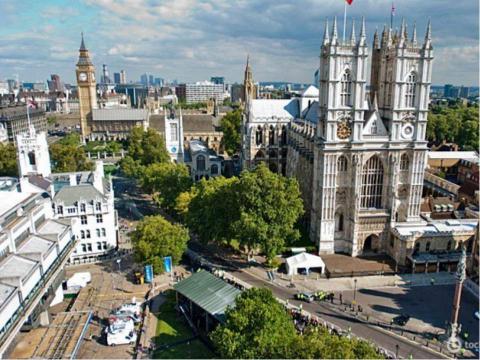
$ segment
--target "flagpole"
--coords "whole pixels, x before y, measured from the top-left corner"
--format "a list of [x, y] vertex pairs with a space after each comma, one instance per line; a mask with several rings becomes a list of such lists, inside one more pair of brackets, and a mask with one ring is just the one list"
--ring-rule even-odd
[[393, 24], [394, 8], [394, 3], [392, 2], [391, 12], [390, 23], [390, 28], [393, 29]]
[[345, 43], [346, 26], [346, 19], [347, 5], [347, 1], [345, 0], [344, 3], [344, 10], [343, 33], [343, 43]]

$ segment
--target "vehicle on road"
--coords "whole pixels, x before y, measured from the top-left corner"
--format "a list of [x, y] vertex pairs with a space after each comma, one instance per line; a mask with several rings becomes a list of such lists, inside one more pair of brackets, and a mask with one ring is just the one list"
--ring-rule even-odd
[[325, 291], [321, 290], [320, 290], [318, 291], [317, 291], [313, 294], [315, 298], [315, 300], [323, 301], [324, 300], [329, 300], [333, 299], [334, 295], [335, 294], [331, 292], [329, 293]]
[[405, 326], [410, 319], [410, 316], [406, 314], [402, 314], [392, 319], [393, 323], [398, 325], [401, 326]]
[[294, 299], [304, 301], [310, 303], [312, 303], [315, 299], [315, 298], [314, 294], [307, 292], [299, 292], [294, 295]]

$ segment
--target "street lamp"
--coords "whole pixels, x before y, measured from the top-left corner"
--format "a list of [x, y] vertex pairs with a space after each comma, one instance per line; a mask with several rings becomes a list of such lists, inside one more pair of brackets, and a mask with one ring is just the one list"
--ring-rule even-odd
[[356, 300], [356, 291], [357, 279], [354, 279], [354, 290], [353, 299], [355, 303]]

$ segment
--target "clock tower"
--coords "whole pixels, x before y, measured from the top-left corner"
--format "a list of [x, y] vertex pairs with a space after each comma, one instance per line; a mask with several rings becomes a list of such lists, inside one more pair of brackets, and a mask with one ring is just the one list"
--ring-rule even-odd
[[92, 114], [92, 109], [97, 108], [97, 100], [95, 74], [95, 68], [90, 58], [89, 53], [85, 46], [83, 35], [83, 32], [79, 52], [79, 58], [76, 67], [76, 74], [78, 87], [78, 91], [80, 114], [80, 118], [81, 132], [83, 139], [88, 138], [91, 132], [90, 125]]

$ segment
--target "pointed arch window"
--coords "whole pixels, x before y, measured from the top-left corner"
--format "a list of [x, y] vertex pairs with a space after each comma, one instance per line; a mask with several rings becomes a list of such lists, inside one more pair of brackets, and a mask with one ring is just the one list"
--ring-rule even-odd
[[285, 125], [283, 125], [282, 128], [281, 138], [281, 142], [282, 144], [280, 145], [286, 145], [287, 143], [287, 130]]
[[263, 130], [260, 125], [257, 129], [256, 132], [256, 145], [261, 145], [263, 142]]
[[347, 171], [348, 163], [346, 157], [342, 155], [338, 158], [337, 165], [338, 172], [345, 172]]
[[375, 155], [369, 159], [364, 166], [362, 172], [362, 181], [361, 204], [361, 208], [381, 208], [382, 204], [383, 178], [384, 172], [382, 163], [379, 157]]
[[351, 106], [351, 101], [352, 83], [352, 79], [350, 71], [347, 69], [343, 74], [341, 78], [341, 90], [340, 92], [341, 106]]
[[409, 168], [409, 158], [407, 154], [403, 154], [401, 157], [400, 164], [400, 170], [403, 171], [407, 171]]
[[408, 75], [406, 82], [405, 101], [405, 106], [409, 108], [413, 108], [415, 106], [416, 94], [416, 87], [417, 79], [416, 74], [413, 72]]
[[275, 128], [271, 125], [269, 129], [269, 145], [275, 145]]
[[205, 156], [201, 155], [198, 155], [197, 160], [196, 158], [197, 171], [205, 171], [205, 165], [206, 161], [205, 160]]

